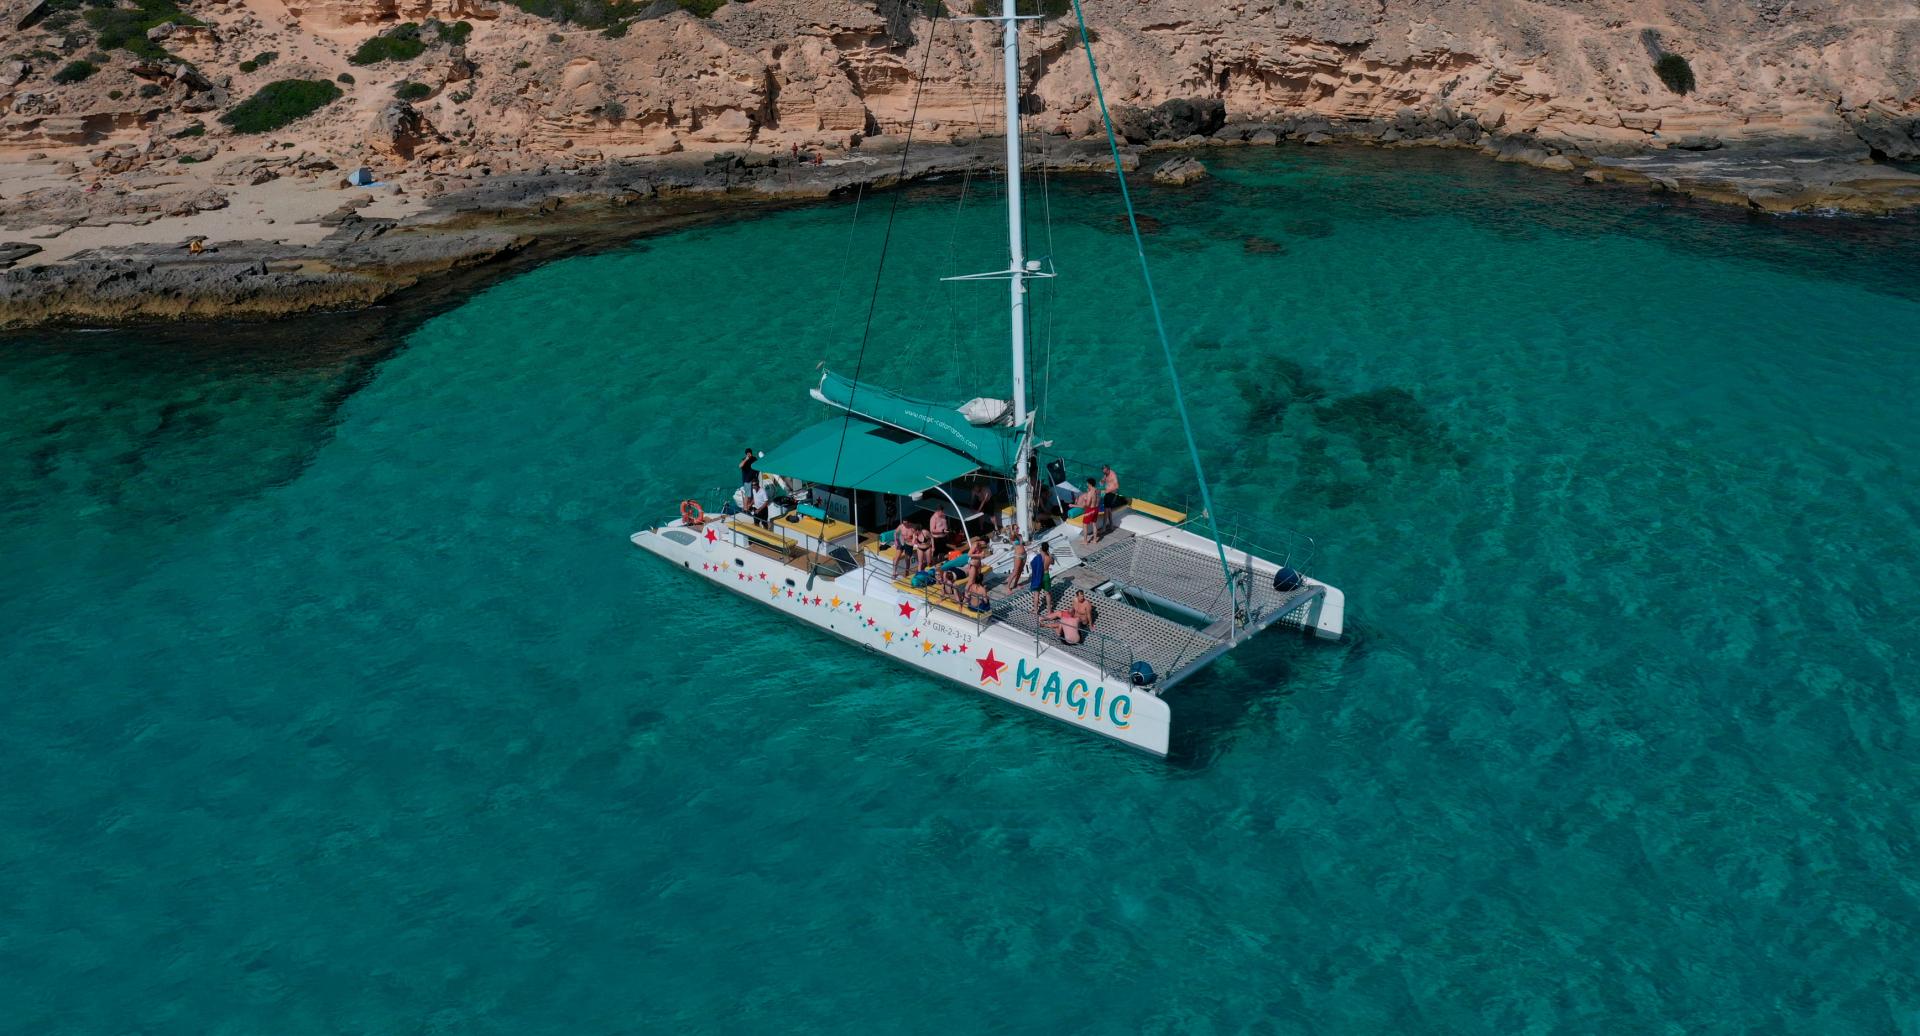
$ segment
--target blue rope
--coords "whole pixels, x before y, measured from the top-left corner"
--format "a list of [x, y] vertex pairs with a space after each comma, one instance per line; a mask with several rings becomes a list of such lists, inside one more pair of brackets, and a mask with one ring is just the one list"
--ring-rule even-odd
[[1102, 116], [1127, 217], [1150, 304], [1157, 336], [1164, 355], [1187, 446], [1196, 476], [1204, 510], [1230, 596], [1233, 582], [1232, 572], [1219, 534], [1209, 490], [1159, 302], [1154, 287], [1142, 238], [1123, 167], [1112, 120], [1104, 96], [1079, 0], [1072, 0], [1082, 46], [1087, 59], [1098, 105]]

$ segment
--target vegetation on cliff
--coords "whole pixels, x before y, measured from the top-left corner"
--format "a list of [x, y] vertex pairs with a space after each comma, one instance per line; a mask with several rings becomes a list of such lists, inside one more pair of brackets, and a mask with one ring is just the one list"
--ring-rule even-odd
[[1686, 57], [1672, 53], [1663, 53], [1655, 63], [1655, 73], [1673, 93], [1684, 95], [1692, 91], [1695, 86], [1695, 76]]
[[64, 84], [78, 83], [90, 77], [98, 70], [96, 65], [86, 60], [74, 60], [52, 75], [52, 79], [55, 83]]
[[273, 131], [312, 114], [343, 95], [339, 87], [329, 81], [288, 79], [269, 83], [252, 96], [220, 117], [220, 121], [230, 126], [238, 133], [247, 134]]
[[[652, 4], [643, 0], [507, 0], [514, 6], [530, 14], [555, 21], [587, 28], [603, 29], [610, 38], [618, 38], [624, 35], [628, 25]], [[731, 0], [669, 0], [673, 4], [697, 17], [709, 17]]]
[[149, 30], [168, 22], [178, 25], [200, 25], [204, 23], [185, 12], [172, 0], [136, 0], [133, 8], [91, 6], [85, 13], [86, 22], [95, 32], [97, 46], [104, 50], [123, 49], [149, 60], [177, 60], [147, 36]]
[[401, 61], [412, 60], [425, 51], [426, 45], [420, 36], [421, 26], [415, 23], [408, 22], [396, 26], [363, 42], [349, 58], [350, 63], [357, 65], [369, 65], [391, 60]]

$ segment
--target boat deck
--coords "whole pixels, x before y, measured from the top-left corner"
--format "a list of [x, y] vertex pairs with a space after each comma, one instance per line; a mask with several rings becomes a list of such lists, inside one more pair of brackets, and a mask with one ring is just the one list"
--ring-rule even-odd
[[[1141, 590], [1206, 615], [1223, 624], [1231, 620], [1218, 554], [1198, 552], [1154, 537], [1121, 532], [1105, 537], [1079, 559], [1081, 564], [1118, 583]], [[1300, 610], [1321, 594], [1319, 588], [1308, 584], [1291, 591], [1275, 590], [1271, 577], [1247, 570], [1244, 563], [1236, 567], [1236, 579], [1253, 587], [1252, 603], [1245, 622], [1257, 626], [1270, 618], [1283, 617]]]
[[1220, 638], [1167, 619], [1146, 610], [1097, 594], [1097, 588], [1109, 581], [1089, 568], [1077, 566], [1060, 571], [1052, 579], [1056, 604], [1070, 600], [1075, 591], [1085, 590], [1093, 600], [1097, 616], [1090, 635], [1080, 645], [1063, 644], [1054, 630], [1041, 627], [1033, 592], [1022, 586], [995, 602], [993, 613], [995, 620], [1042, 638], [1048, 650], [1062, 650], [1095, 665], [1112, 677], [1127, 680], [1134, 660], [1147, 662], [1163, 679], [1222, 643]]

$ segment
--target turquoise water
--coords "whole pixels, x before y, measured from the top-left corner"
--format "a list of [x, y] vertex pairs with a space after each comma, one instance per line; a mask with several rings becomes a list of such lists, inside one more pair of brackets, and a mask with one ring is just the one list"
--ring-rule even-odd
[[[193, 342], [127, 333], [11, 340], [0, 353], [0, 879], [1, 1030], [25, 1033], [530, 1033], [859, 1031], [1912, 1033], [1920, 1030], [1914, 800], [1920, 797], [1920, 483], [1916, 482], [1920, 236], [1911, 222], [1749, 220], [1447, 155], [1280, 151], [1215, 156], [1216, 180], [1191, 192], [1145, 192], [1151, 247], [1219, 495], [1321, 539], [1315, 573], [1348, 591], [1350, 638], [1334, 646], [1273, 634], [1173, 694], [1178, 758], [1163, 765], [787, 627], [636, 552], [624, 537], [818, 413], [803, 395], [816, 361], [852, 368], [888, 200], [798, 211], [658, 238], [516, 276], [372, 349], [328, 348], [342, 321], [226, 329]], [[1038, 307], [1049, 438], [1140, 483], [1186, 486], [1183, 452], [1109, 192], [1052, 185], [1058, 301]], [[1000, 388], [1000, 291], [933, 280], [995, 265], [993, 187], [949, 183], [908, 196], [877, 305], [866, 375], [948, 396]]]

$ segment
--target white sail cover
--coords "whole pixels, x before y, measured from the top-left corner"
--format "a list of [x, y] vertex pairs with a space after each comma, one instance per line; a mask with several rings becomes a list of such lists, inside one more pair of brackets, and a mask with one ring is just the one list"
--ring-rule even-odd
[[973, 426], [987, 426], [1003, 422], [1011, 410], [1011, 403], [1006, 400], [981, 397], [977, 397], [956, 408], [959, 412]]

